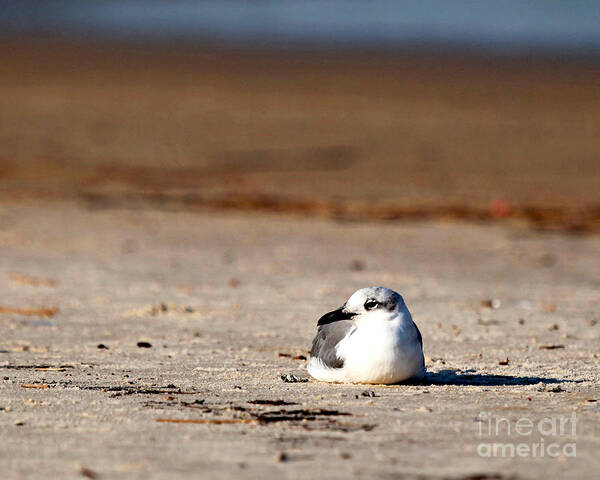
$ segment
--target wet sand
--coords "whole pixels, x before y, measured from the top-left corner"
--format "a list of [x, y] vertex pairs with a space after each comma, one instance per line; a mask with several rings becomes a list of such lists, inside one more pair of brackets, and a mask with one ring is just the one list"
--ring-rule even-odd
[[194, 207], [304, 211], [335, 216], [336, 212], [360, 218], [489, 217], [489, 206], [500, 199], [500, 218], [514, 214], [515, 219], [553, 228], [584, 230], [600, 229], [600, 89], [600, 66], [581, 61], [562, 64], [548, 60], [464, 58], [431, 55], [302, 53], [129, 46], [73, 45], [56, 41], [22, 42], [6, 40], [0, 45], [0, 145], [2, 197], [88, 198], [121, 204], [151, 202]]

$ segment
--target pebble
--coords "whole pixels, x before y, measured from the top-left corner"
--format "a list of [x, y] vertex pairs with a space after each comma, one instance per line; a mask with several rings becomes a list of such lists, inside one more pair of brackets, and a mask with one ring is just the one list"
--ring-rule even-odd
[[281, 380], [286, 383], [299, 383], [308, 382], [308, 378], [303, 378], [293, 374], [283, 374], [281, 375], [280, 376]]
[[[365, 397], [377, 397], [376, 393], [374, 391], [370, 390], [366, 390], [361, 392], [360, 396]], [[355, 397], [358, 398], [358, 395]]]
[[282, 451], [276, 456], [276, 460], [279, 462], [285, 462], [289, 460], [289, 456], [284, 452]]

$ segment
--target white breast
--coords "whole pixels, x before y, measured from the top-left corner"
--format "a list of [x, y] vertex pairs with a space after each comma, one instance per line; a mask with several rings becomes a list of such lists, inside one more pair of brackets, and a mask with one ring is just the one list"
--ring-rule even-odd
[[421, 346], [417, 339], [417, 332], [412, 320], [409, 315], [399, 315], [393, 319], [372, 317], [363, 322], [358, 322], [355, 330], [351, 332], [338, 344], [337, 349], [338, 356], [344, 360], [343, 373], [343, 381], [357, 383], [394, 383], [412, 378], [422, 378], [424, 374], [424, 361]]

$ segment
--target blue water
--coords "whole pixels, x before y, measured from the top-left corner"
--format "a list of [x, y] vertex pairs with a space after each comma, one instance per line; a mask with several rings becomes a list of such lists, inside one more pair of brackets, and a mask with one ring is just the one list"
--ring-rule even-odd
[[502, 1], [448, 0], [359, 1], [355, 0], [262, 0], [246, 1], [224, 0], [145, 0], [45, 0], [3, 0], [0, 15], [0, 29], [5, 32], [57, 34], [72, 37], [96, 37], [138, 40], [175, 40], [200, 43], [204, 42], [278, 47], [341, 48], [411, 48], [416, 47], [464, 49], [478, 51], [527, 54], [545, 53], [571, 55], [600, 55], [600, 1], [586, 0], [555, 1], [547, 0], [506, 0]]

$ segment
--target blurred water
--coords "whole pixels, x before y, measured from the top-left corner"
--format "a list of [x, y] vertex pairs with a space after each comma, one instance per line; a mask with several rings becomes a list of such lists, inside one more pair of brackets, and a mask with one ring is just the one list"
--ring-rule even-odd
[[364, 47], [399, 48], [416, 47], [453, 48], [504, 53], [599, 54], [600, 50], [600, 0], [553, 1], [549, 0], [508, 0], [491, 2], [474, 0], [411, 0], [395, 1], [373, 0], [261, 0], [247, 1], [225, 0], [95, 0], [4, 0], [0, 20], [0, 29], [4, 32], [59, 34], [74, 37], [105, 37], [122, 39], [227, 43], [285, 48], [310, 47], [360, 48]]

